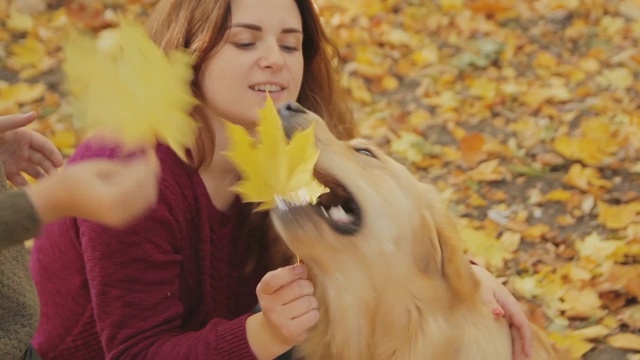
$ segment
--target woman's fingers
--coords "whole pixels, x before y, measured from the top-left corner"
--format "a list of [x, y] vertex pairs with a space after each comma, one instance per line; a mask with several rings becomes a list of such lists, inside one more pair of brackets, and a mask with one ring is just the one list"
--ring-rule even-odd
[[0, 116], [0, 134], [23, 127], [29, 124], [35, 120], [37, 116], [34, 111], [24, 114], [16, 114]]

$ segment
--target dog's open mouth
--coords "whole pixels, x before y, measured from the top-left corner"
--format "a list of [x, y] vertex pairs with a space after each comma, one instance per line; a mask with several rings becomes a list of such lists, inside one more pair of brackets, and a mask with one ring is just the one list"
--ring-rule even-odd
[[[333, 177], [317, 171], [315, 173], [317, 180], [331, 190], [329, 192], [321, 195], [313, 207], [321, 218], [336, 232], [343, 235], [352, 235], [360, 230], [362, 222], [362, 216], [360, 208], [357, 202], [353, 196], [343, 184]], [[278, 207], [280, 211], [288, 211], [296, 207], [308, 205], [308, 201], [301, 199], [300, 203], [294, 203], [286, 201], [278, 201]]]

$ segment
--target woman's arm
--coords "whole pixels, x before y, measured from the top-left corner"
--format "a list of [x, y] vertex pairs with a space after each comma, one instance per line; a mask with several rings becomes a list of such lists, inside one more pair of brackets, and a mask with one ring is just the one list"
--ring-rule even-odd
[[20, 244], [20, 243], [37, 235], [40, 230], [40, 221], [36, 211], [28, 195], [23, 191], [13, 191], [0, 194], [0, 251], [8, 247]]

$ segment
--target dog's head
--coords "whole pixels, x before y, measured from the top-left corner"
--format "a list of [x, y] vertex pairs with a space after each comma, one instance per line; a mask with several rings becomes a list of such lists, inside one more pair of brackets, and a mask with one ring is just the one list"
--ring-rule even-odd
[[278, 110], [288, 137], [314, 124], [316, 128], [316, 145], [321, 152], [314, 172], [318, 180], [330, 189], [329, 193], [323, 194], [315, 205], [295, 206], [291, 205], [273, 209], [270, 214], [276, 228], [288, 246], [312, 267], [326, 274], [340, 275], [339, 272], [356, 267], [365, 273], [371, 269], [378, 269], [377, 274], [388, 273], [393, 278], [426, 274], [440, 276], [458, 290], [466, 292], [474, 288], [476, 283], [458, 243], [457, 231], [446, 211], [439, 203], [435, 189], [417, 180], [409, 170], [386, 155], [381, 150], [364, 140], [341, 141], [332, 135], [321, 118], [296, 103], [288, 103]]

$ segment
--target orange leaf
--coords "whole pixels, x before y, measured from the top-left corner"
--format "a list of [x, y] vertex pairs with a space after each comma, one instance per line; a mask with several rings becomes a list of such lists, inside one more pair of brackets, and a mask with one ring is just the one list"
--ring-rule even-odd
[[475, 132], [474, 133], [467, 135], [460, 139], [459, 143], [462, 154], [461, 160], [469, 167], [476, 167], [478, 163], [486, 159], [487, 154], [483, 152], [483, 148], [485, 144], [485, 138], [483, 134]]
[[475, 0], [467, 4], [467, 7], [473, 11], [473, 12], [482, 13], [489, 15], [495, 15], [512, 9], [513, 5], [513, 1], [503, 0]]

